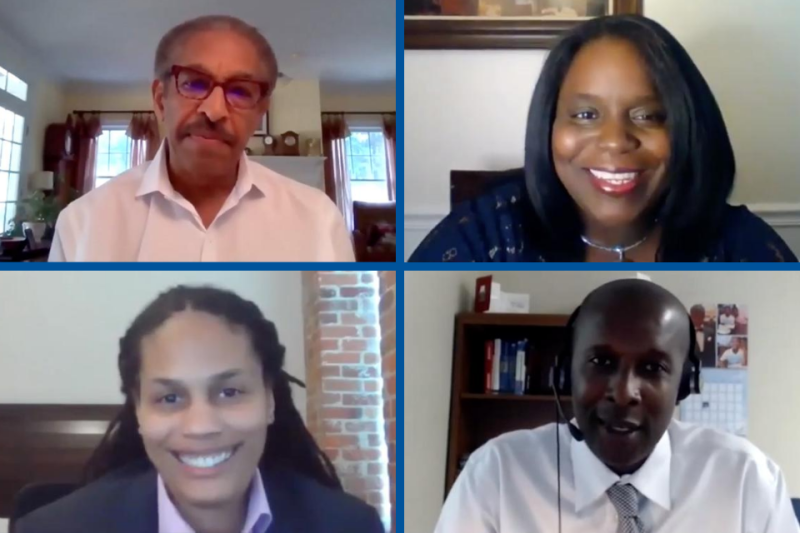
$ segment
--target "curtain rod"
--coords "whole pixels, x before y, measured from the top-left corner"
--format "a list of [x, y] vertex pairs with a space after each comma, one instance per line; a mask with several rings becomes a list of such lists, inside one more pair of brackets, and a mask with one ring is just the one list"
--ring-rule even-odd
[[114, 111], [86, 110], [73, 110], [72, 113], [77, 114], [126, 114], [149, 113], [155, 113], [151, 110], [126, 110]]

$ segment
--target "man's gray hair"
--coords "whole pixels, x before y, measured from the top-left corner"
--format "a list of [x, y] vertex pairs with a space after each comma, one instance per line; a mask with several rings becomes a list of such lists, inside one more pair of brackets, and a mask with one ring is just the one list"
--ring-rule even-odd
[[175, 50], [189, 37], [197, 33], [216, 30], [227, 30], [232, 31], [250, 40], [257, 50], [263, 64], [268, 72], [270, 88], [274, 90], [278, 76], [278, 62], [272, 47], [264, 36], [254, 27], [235, 17], [223, 15], [214, 15], [196, 18], [185, 22], [171, 29], [161, 40], [157, 48], [155, 59], [155, 76], [159, 79], [165, 79], [169, 76]]

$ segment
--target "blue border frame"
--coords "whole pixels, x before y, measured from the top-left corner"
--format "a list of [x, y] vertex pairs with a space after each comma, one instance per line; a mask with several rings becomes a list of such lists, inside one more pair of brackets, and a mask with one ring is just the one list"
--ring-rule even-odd
[[[402, 218], [401, 223], [396, 223], [396, 233], [398, 240], [402, 245], [396, 246], [396, 263], [403, 264], [405, 242], [404, 241], [404, 222], [405, 218], [404, 209], [404, 12], [404, 1], [396, 1], [396, 68], [397, 72], [396, 93], [396, 152], [395, 156], [396, 174], [396, 218]], [[402, 527], [397, 530], [402, 532]], [[402, 520], [398, 524], [402, 526]]]
[[490, 271], [627, 271], [635, 272], [641, 271], [800, 271], [800, 263], [710, 263], [706, 262], [696, 263], [687, 262], [677, 263], [566, 263], [552, 262], [554, 263], [406, 263], [397, 271], [473, 271], [477, 272]]

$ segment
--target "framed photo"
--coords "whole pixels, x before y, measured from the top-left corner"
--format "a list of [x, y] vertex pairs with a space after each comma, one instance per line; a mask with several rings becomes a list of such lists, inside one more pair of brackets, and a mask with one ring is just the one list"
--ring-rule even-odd
[[642, 0], [404, 0], [404, 36], [406, 49], [492, 49], [549, 48], [560, 35], [581, 22], [591, 18], [612, 14], [642, 14]]
[[269, 112], [267, 112], [262, 118], [261, 124], [259, 128], [255, 131], [254, 136], [265, 136], [269, 135]]

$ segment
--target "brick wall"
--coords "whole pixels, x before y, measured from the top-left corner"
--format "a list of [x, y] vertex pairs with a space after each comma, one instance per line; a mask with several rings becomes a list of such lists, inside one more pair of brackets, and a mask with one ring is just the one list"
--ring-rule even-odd
[[304, 272], [303, 277], [307, 387], [307, 419], [310, 430], [335, 465], [347, 491], [374, 505], [388, 524], [390, 512], [387, 487], [386, 444], [382, 425], [383, 411], [383, 393], [381, 385], [380, 326], [378, 314], [379, 281], [375, 272]]
[[380, 272], [380, 301], [379, 306], [380, 314], [381, 338], [382, 369], [384, 400], [384, 414], [388, 455], [388, 471], [390, 483], [391, 526], [393, 533], [396, 529], [396, 508], [395, 504], [396, 474], [395, 466], [396, 424], [395, 406], [396, 390], [396, 326], [395, 295], [396, 272], [392, 271]]

